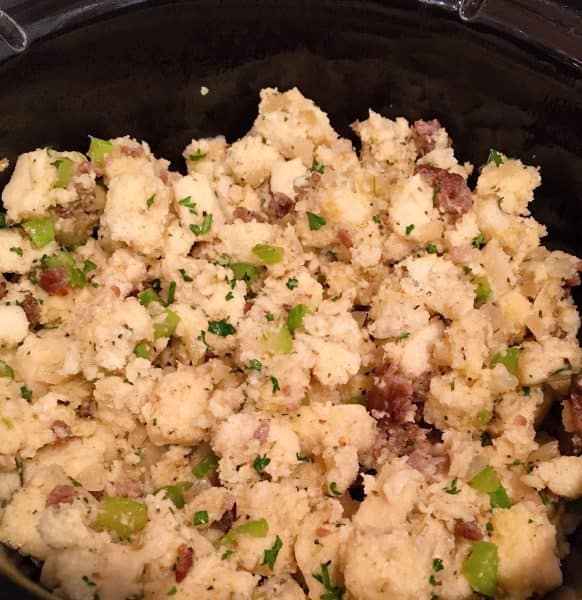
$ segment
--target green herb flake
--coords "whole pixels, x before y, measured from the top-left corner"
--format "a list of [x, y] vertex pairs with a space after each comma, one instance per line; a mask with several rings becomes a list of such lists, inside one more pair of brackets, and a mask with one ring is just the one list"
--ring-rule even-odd
[[314, 213], [307, 211], [307, 215], [309, 227], [309, 230], [316, 231], [322, 228], [326, 223], [326, 219], [323, 217]]
[[337, 483], [334, 481], [330, 483], [330, 489], [333, 495], [339, 496], [342, 493], [338, 490], [337, 485]]
[[405, 231], [405, 235], [408, 236], [411, 234], [415, 227], [415, 225], [414, 224], [410, 224], [406, 226]]
[[27, 387], [26, 385], [22, 385], [20, 388], [20, 394], [22, 398], [26, 400], [30, 403], [32, 399], [32, 390]]
[[177, 593], [177, 589], [176, 586], [174, 586], [167, 592], [167, 596], [173, 596]]
[[271, 313], [266, 313], [265, 317], [267, 321], [271, 322], [274, 321], [275, 316]]
[[529, 386], [523, 386], [522, 389], [522, 394], [525, 396], [530, 396], [531, 392], [531, 387]]
[[213, 218], [213, 214], [208, 214], [204, 216], [203, 221], [201, 225], [196, 225], [192, 224], [188, 227], [192, 233], [197, 236], [203, 235], [209, 232], [212, 226]]
[[317, 172], [315, 173], [323, 174], [326, 167], [322, 164], [317, 162], [317, 161], [314, 157], [313, 159], [311, 169], [312, 172]]
[[276, 377], [272, 376], [269, 377], [272, 385], [272, 393], [274, 394], [280, 391], [280, 388], [279, 383]]
[[295, 278], [289, 278], [286, 283], [286, 287], [290, 290], [292, 290], [298, 287], [298, 280]]
[[338, 586], [332, 586], [328, 568], [330, 562], [320, 564], [321, 573], [315, 573], [311, 576], [324, 586], [326, 593], [320, 595], [320, 600], [341, 600], [344, 593], [344, 589]]
[[410, 332], [405, 331], [400, 334], [398, 338], [400, 340], [404, 340], [409, 338], [411, 334], [410, 333]]
[[225, 296], [225, 300], [228, 301], [232, 300], [234, 297], [234, 295], [232, 291], [229, 291]]
[[431, 243], [432, 244], [428, 244], [425, 248], [426, 252], [430, 254], [436, 254], [438, 250], [436, 245]]
[[23, 251], [21, 247], [10, 247], [9, 250], [14, 253], [21, 257], [23, 256]]
[[67, 476], [71, 483], [74, 487], [78, 488], [82, 487], [81, 483], [72, 477], [71, 476]]
[[229, 267], [232, 271], [234, 280], [238, 280], [248, 282], [256, 279], [258, 275], [258, 269], [253, 265], [249, 263], [243, 262], [239, 262], [230, 264]]
[[14, 423], [10, 418], [6, 417], [1, 417], [0, 419], [6, 428], [10, 430], [14, 429]]
[[209, 516], [207, 511], [206, 510], [202, 510], [194, 513], [193, 518], [193, 524], [196, 526], [206, 524], [210, 523], [209, 522]]
[[266, 467], [270, 464], [271, 461], [272, 460], [265, 455], [261, 456], [259, 454], [253, 461], [252, 467], [256, 470], [257, 474], [261, 475]]
[[215, 321], [209, 321], [208, 326], [208, 331], [213, 334], [222, 337], [226, 337], [232, 335], [236, 333], [236, 328], [232, 324], [228, 322], [228, 318]]
[[96, 585], [96, 583], [86, 575], [83, 575], [81, 579], [87, 586], [91, 587], [95, 587]]
[[376, 214], [372, 217], [373, 222], [377, 224], [381, 224], [381, 220], [380, 215]]
[[433, 561], [432, 565], [433, 571], [438, 572], [444, 569], [444, 567], [443, 562], [441, 558], [434, 558]]
[[179, 269], [179, 271], [182, 277], [183, 281], [188, 282], [192, 282], [193, 280], [193, 278], [189, 275], [188, 275], [184, 269]]
[[190, 213], [197, 215], [197, 205], [196, 203], [191, 201], [191, 196], [188, 196], [178, 201], [178, 204], [187, 208], [188, 208]]
[[97, 269], [97, 266], [93, 261], [89, 260], [85, 260], [83, 266], [83, 274], [87, 274]]
[[207, 153], [203, 152], [200, 148], [198, 148], [195, 153], [188, 156], [188, 160], [194, 162], [200, 161], [201, 160], [206, 157]]
[[6, 213], [2, 212], [0, 212], [0, 228], [5, 228], [6, 226]]
[[481, 249], [486, 243], [486, 239], [483, 233], [480, 233], [472, 239], [472, 244], [474, 248]]
[[457, 488], [457, 484], [458, 480], [457, 478], [454, 478], [451, 483], [450, 487], [446, 487], [442, 489], [448, 494], [454, 495], [459, 494], [461, 490]]
[[233, 555], [234, 551], [229, 549], [222, 554], [221, 559], [221, 560], [225, 560], [231, 556]]
[[160, 297], [153, 288], [147, 288], [138, 294], [138, 301], [142, 306], [147, 307], [153, 302], [162, 303]]
[[176, 508], [181, 509], [185, 506], [185, 491], [192, 487], [192, 482], [181, 482], [176, 484], [166, 486], [162, 488], [165, 493], [164, 497], [168, 499], [173, 503]]
[[500, 166], [504, 161], [503, 157], [498, 151], [494, 149], [490, 149], [486, 164], [493, 163], [494, 163], [496, 167]]
[[166, 306], [169, 306], [175, 302], [176, 283], [175, 281], [171, 281], [168, 288], [168, 295], [166, 303]]
[[276, 539], [272, 547], [264, 551], [264, 555], [262, 565], [268, 565], [271, 570], [273, 570], [278, 554], [283, 544], [281, 540], [277, 534]]
[[146, 205], [148, 209], [152, 206], [155, 200], [156, 193], [155, 195], [155, 193], [146, 199]]
[[253, 370], [259, 372], [262, 370], [262, 363], [257, 359], [250, 359], [248, 365], [247, 363], [246, 369], [251, 370]]
[[498, 364], [502, 364], [511, 375], [516, 375], [518, 370], [519, 359], [522, 352], [522, 349], [518, 347], [510, 347], [504, 353], [498, 352], [492, 358], [490, 362], [490, 367], [493, 368]]

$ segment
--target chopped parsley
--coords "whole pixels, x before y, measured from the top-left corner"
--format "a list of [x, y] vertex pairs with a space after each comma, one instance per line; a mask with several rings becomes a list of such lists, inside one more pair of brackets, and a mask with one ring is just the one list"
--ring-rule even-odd
[[381, 223], [381, 219], [379, 215], [377, 214], [375, 215], [373, 215], [372, 220], [375, 222], [373, 223], [379, 224]]
[[225, 296], [225, 300], [228, 301], [232, 300], [234, 297], [234, 295], [232, 291], [229, 291]]
[[194, 513], [193, 518], [193, 524], [197, 526], [200, 525], [204, 524], [208, 524], [209, 520], [209, 516], [207, 511], [206, 510], [202, 510]]
[[272, 322], [274, 319], [274, 315], [271, 313], [266, 313], [265, 317], [267, 321]]
[[188, 282], [192, 282], [193, 280], [193, 278], [189, 275], [188, 275], [184, 269], [179, 269], [179, 271], [182, 277], [183, 281]]
[[312, 574], [313, 578], [323, 585], [326, 591], [327, 592], [320, 596], [320, 600], [341, 600], [345, 589], [333, 585], [332, 586], [328, 568], [330, 562], [320, 564], [321, 574], [317, 573]]
[[472, 239], [472, 244], [474, 248], [481, 249], [486, 243], [486, 239], [483, 233], [480, 232], [479, 234]]
[[405, 235], [408, 236], [411, 234], [415, 227], [415, 225], [413, 224], [409, 224], [405, 229]]
[[311, 212], [307, 211], [307, 216], [310, 230], [315, 231], [321, 229], [326, 223], [326, 219], [321, 216]]
[[203, 221], [201, 225], [190, 224], [189, 228], [193, 234], [197, 236], [205, 234], [209, 232], [211, 228], [213, 219], [212, 213], [205, 215]]
[[337, 485], [337, 484], [334, 480], [329, 486], [332, 493], [337, 496], [341, 495], [341, 492], [338, 490]]
[[235, 552], [232, 550], [227, 550], [222, 554], [221, 559], [221, 560], [225, 560], [231, 556]]
[[401, 340], [403, 340], [409, 338], [411, 334], [410, 333], [410, 332], [405, 331], [400, 334], [398, 339]]
[[222, 319], [218, 321], [210, 321], [208, 325], [208, 331], [218, 336], [225, 337], [236, 333], [236, 328], [226, 319]]
[[444, 569], [443, 562], [441, 558], [434, 558], [433, 561], [432, 565], [433, 571], [438, 572]]
[[289, 278], [286, 283], [286, 287], [290, 290], [292, 290], [298, 287], [298, 280], [295, 278]]
[[67, 476], [73, 486], [78, 488], [81, 487], [81, 483], [72, 477], [71, 476]]
[[5, 228], [6, 226], [6, 213], [2, 212], [0, 212], [0, 228]]
[[168, 306], [174, 303], [175, 299], [176, 283], [175, 281], [171, 281], [168, 288], [168, 296], [166, 304], [166, 306]]
[[25, 385], [24, 385], [20, 387], [20, 394], [22, 398], [26, 400], [30, 403], [32, 399], [32, 390], [31, 390]]
[[280, 388], [279, 383], [276, 377], [272, 376], [270, 376], [270, 380], [272, 384], [272, 393], [274, 394], [280, 391]]
[[458, 478], [454, 478], [451, 483], [450, 487], [446, 488], [448, 487], [443, 488], [446, 493], [453, 495], [460, 493], [461, 489], [460, 491], [457, 487]]
[[198, 214], [196, 206], [197, 207], [196, 203], [191, 201], [191, 195], [179, 200], [178, 204], [185, 207], [189, 209], [189, 211], [193, 214]]
[[148, 209], [151, 207], [154, 202], [156, 194], [155, 193], [150, 196], [150, 197], [146, 199], [146, 204]]
[[260, 455], [254, 458], [253, 467], [257, 473], [257, 474], [261, 475], [266, 467], [270, 464], [271, 461], [272, 460], [265, 455], [261, 456]]
[[436, 245], [431, 243], [426, 246], [425, 249], [429, 254], [436, 254], [437, 252], [437, 247]]
[[262, 565], [268, 565], [272, 571], [277, 558], [278, 554], [283, 544], [281, 540], [277, 534], [276, 539], [272, 547], [264, 551], [264, 555]]
[[323, 174], [326, 167], [322, 164], [317, 162], [317, 161], [314, 157], [313, 159], [311, 169], [312, 172], [317, 172], [315, 173]]
[[92, 271], [96, 270], [97, 266], [95, 263], [90, 260], [85, 260], [84, 262], [83, 269], [83, 273], [87, 274]]
[[494, 149], [490, 149], [486, 164], [493, 163], [497, 166], [497, 167], [504, 162], [502, 155], [496, 150]]
[[81, 579], [87, 586], [91, 587], [95, 587], [96, 585], [96, 583], [86, 575], [83, 575]]
[[174, 586], [167, 592], [167, 596], [172, 596], [176, 594], [177, 593], [177, 589], [176, 586]]
[[16, 254], [21, 257], [23, 256], [23, 251], [21, 247], [10, 247], [10, 252], [12, 252]]
[[262, 368], [262, 363], [257, 359], [250, 359], [248, 365], [245, 367], [249, 370], [254, 370], [258, 372], [260, 372]]
[[198, 161], [204, 158], [207, 154], [208, 153], [204, 152], [199, 148], [198, 148], [195, 153], [188, 156], [188, 160], [194, 162]]
[[530, 386], [523, 386], [522, 388], [522, 392], [524, 396], [530, 396], [531, 390]]

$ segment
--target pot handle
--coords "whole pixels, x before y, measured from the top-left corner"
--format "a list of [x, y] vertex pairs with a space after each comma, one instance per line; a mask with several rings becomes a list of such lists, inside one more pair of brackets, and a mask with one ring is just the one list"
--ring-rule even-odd
[[457, 12], [461, 19], [473, 23], [488, 26], [539, 47], [544, 51], [556, 54], [567, 63], [582, 70], [582, 10], [578, 8], [566, 8], [559, 2], [551, 0], [421, 0], [422, 3]]
[[35, 40], [95, 17], [134, 5], [143, 3], [149, 0], [72, 0], [65, 2], [61, 0], [16, 0], [3, 10], [0, 9], [0, 60], [23, 51]]

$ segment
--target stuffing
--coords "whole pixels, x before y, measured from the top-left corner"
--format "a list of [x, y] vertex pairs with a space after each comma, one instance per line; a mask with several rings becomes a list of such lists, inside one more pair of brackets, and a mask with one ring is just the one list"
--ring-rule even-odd
[[258, 113], [249, 132], [236, 141], [219, 136], [191, 140], [182, 153], [187, 167], [179, 173], [145, 143], [131, 138], [91, 139], [87, 155], [44, 148], [21, 155], [1, 196], [0, 230], [0, 543], [39, 565], [41, 586], [64, 600], [209, 600], [470, 599], [478, 596], [519, 600], [546, 594], [561, 584], [560, 559], [568, 554], [568, 536], [577, 523], [564, 502], [582, 498], [582, 416], [580, 318], [571, 291], [580, 281], [581, 259], [539, 244], [546, 231], [528, 212], [542, 178], [538, 169], [492, 149], [473, 186], [471, 164], [458, 161], [448, 132], [438, 120], [390, 119], [372, 110], [352, 126], [362, 145], [337, 136], [326, 113], [297, 89], [261, 91]]

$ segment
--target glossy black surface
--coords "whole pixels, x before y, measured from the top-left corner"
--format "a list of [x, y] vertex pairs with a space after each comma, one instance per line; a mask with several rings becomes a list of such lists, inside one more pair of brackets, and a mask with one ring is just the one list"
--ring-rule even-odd
[[[88, 134], [106, 137], [127, 134], [147, 140], [157, 154], [171, 159], [182, 170], [181, 150], [194, 137], [225, 133], [231, 140], [244, 133], [255, 118], [259, 88], [270, 85], [285, 89], [296, 85], [329, 113], [333, 125], [343, 135], [350, 135], [348, 123], [365, 116], [368, 106], [388, 116], [439, 117], [454, 138], [457, 157], [480, 165], [492, 146], [542, 167], [543, 185], [533, 206], [534, 214], [548, 226], [551, 245], [582, 254], [582, 239], [579, 233], [582, 210], [582, 84], [580, 73], [486, 30], [471, 28], [456, 21], [452, 16], [405, 1], [367, 2], [284, 0], [255, 2], [204, 0], [193, 2], [175, 2], [134, 8], [34, 45], [30, 50], [0, 66], [0, 155], [14, 159], [20, 152], [42, 145], [85, 150]], [[25, 593], [10, 591], [0, 583], [0, 597], [26, 599]], [[202, 84], [211, 89], [207, 96], [199, 95]], [[7, 179], [7, 173], [0, 177], [0, 188]]]

